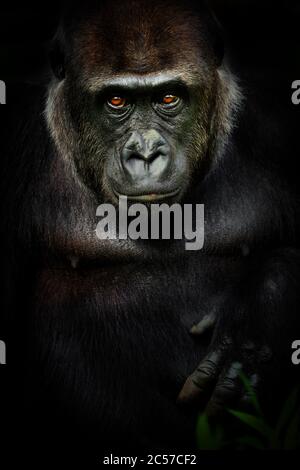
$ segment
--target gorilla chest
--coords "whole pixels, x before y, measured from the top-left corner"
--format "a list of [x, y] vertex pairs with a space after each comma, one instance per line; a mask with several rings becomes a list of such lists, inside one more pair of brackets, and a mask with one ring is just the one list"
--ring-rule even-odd
[[[134, 421], [153, 419], [153, 413], [177, 415], [176, 398], [185, 379], [197, 365], [207, 350], [209, 338], [195, 339], [189, 333], [189, 328], [219, 303], [231, 286], [224, 276], [225, 267], [216, 262], [215, 273], [209, 263], [196, 270], [188, 266], [123, 266], [111, 268], [88, 270], [46, 269], [40, 273], [36, 293], [35, 313], [33, 317], [34, 329], [37, 333], [35, 344], [38, 360], [43, 360], [43, 367], [49, 368], [47, 379], [60, 397], [68, 396], [68, 402], [80, 403], [82, 414], [84, 408], [96, 410], [102, 421], [107, 417], [107, 422], [111, 423], [122, 418], [123, 424], [128, 409], [136, 409]], [[120, 410], [114, 417], [108, 416], [113, 410]], [[138, 427], [137, 421], [133, 427]], [[227, 278], [231, 278], [229, 271]]]

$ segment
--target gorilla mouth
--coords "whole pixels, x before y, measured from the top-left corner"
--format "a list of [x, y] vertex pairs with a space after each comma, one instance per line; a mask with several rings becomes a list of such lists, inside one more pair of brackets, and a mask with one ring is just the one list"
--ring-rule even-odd
[[180, 189], [173, 190], [175, 191], [164, 193], [158, 193], [136, 194], [122, 194], [120, 193], [115, 190], [113, 190], [114, 193], [117, 198], [124, 197], [128, 197], [126, 198], [130, 201], [143, 202], [152, 202], [159, 201], [167, 199], [174, 197], [178, 195], [180, 191]]

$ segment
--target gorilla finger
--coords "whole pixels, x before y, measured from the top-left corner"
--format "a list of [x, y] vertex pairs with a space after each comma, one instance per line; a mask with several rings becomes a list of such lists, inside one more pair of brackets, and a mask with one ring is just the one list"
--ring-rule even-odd
[[211, 329], [215, 326], [216, 320], [216, 316], [214, 313], [210, 313], [212, 314], [205, 315], [201, 321], [197, 324], [192, 326], [191, 330], [190, 328], [190, 333], [194, 335], [201, 335], [205, 332]]
[[243, 395], [240, 400], [240, 407], [244, 410], [259, 406], [256, 399], [257, 392], [259, 383], [259, 379], [257, 374], [253, 374], [250, 378], [250, 383], [251, 389], [247, 389]]
[[237, 401], [241, 395], [242, 391], [242, 387], [241, 382], [239, 376], [242, 366], [239, 362], [234, 362], [230, 367], [220, 378], [210, 399], [206, 407], [205, 411], [207, 415], [212, 416], [219, 414], [227, 407], [230, 406]]
[[211, 353], [203, 360], [195, 371], [188, 377], [179, 394], [177, 401], [183, 403], [193, 401], [203, 393], [206, 392], [209, 386], [216, 381], [221, 369], [221, 365], [222, 357], [221, 351], [218, 350]]

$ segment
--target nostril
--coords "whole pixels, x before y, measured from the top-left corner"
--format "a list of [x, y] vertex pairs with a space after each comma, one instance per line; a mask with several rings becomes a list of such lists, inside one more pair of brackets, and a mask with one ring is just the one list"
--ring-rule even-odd
[[127, 161], [134, 160], [145, 160], [145, 157], [143, 155], [136, 152], [130, 152], [128, 155]]
[[162, 154], [159, 150], [153, 153], [148, 156], [147, 160], [150, 164], [156, 160], [158, 158], [162, 156]]
[[154, 152], [150, 153], [145, 153], [133, 152], [135, 151], [128, 152], [127, 159], [127, 161], [134, 160], [142, 160], [147, 163], [150, 164], [160, 157], [164, 157], [165, 155], [166, 154], [159, 149]]
[[145, 162], [146, 163], [150, 164], [156, 160], [158, 158], [164, 156], [164, 153], [159, 150], [156, 151], [150, 154], [144, 154], [136, 152], [128, 152], [126, 160], [129, 162], [135, 160], [141, 160]]

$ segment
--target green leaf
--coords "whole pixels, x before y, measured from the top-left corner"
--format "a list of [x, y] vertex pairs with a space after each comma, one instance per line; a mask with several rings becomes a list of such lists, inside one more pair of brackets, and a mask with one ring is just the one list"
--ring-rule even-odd
[[272, 439], [274, 433], [271, 427], [262, 419], [250, 414], [233, 410], [228, 410], [231, 414], [250, 427], [258, 432], [265, 437], [269, 439]]
[[296, 410], [298, 399], [299, 392], [299, 388], [298, 387], [294, 389], [288, 397], [284, 405], [279, 417], [276, 428], [275, 432], [277, 439], [279, 439], [282, 432], [283, 433], [285, 429], [287, 425], [293, 414]]
[[258, 401], [257, 396], [250, 381], [243, 372], [244, 371], [240, 371], [239, 374], [239, 376], [245, 388], [245, 389], [249, 395], [251, 401], [255, 409], [260, 416], [264, 415], [263, 414], [260, 405]]
[[199, 449], [204, 450], [217, 450], [222, 447], [223, 435], [223, 430], [219, 427], [214, 431], [209, 422], [208, 418], [206, 414], [202, 414], [198, 419], [197, 425], [196, 432], [197, 441]]
[[287, 430], [286, 437], [284, 441], [284, 449], [286, 450], [290, 450], [299, 449], [300, 447], [300, 407], [297, 411], [296, 409], [295, 412], [293, 419], [291, 421], [289, 426]]

